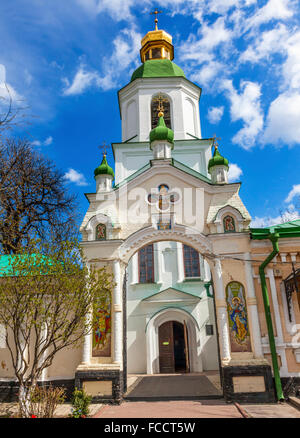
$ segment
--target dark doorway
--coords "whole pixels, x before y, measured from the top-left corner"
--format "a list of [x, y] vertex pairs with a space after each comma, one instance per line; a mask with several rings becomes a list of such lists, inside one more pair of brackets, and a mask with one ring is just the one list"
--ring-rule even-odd
[[159, 326], [159, 357], [160, 373], [184, 373], [189, 372], [188, 347], [188, 342], [186, 325], [175, 321], [169, 321]]

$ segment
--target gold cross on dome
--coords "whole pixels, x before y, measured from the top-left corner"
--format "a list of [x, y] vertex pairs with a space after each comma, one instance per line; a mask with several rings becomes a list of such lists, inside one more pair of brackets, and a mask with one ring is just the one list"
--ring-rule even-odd
[[216, 134], [214, 134], [212, 138], [213, 142], [213, 146], [212, 144], [213, 147], [214, 145], [217, 150], [219, 145], [217, 141], [217, 140], [221, 140], [221, 139], [220, 137], [216, 137]]
[[100, 150], [101, 152], [102, 150], [102, 154], [106, 156], [107, 154], [107, 152], [110, 146], [108, 144], [107, 146], [105, 142], [103, 142], [103, 144], [98, 146], [98, 147]]
[[159, 11], [158, 12], [157, 7], [154, 12], [150, 12], [150, 15], [155, 15], [155, 28], [156, 32], [158, 29], [158, 25], [157, 27], [158, 20], [157, 16], [158, 14], [163, 12], [164, 11]]
[[163, 104], [164, 102], [168, 102], [168, 99], [163, 97], [163, 96], [160, 92], [159, 95], [155, 98], [154, 99], [155, 102], [158, 102], [158, 108], [157, 106], [158, 115], [159, 117], [164, 115], [164, 109]]

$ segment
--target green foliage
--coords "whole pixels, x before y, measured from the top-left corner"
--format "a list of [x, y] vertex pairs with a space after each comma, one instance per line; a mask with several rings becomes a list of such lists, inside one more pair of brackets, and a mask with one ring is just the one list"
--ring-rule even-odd
[[4, 272], [0, 272], [0, 324], [4, 326], [6, 333], [6, 343], [20, 387], [24, 388], [23, 397], [19, 396], [19, 400], [26, 415], [29, 415], [28, 405], [30, 388], [35, 386], [43, 370], [51, 365], [56, 354], [63, 349], [81, 346], [84, 336], [91, 333], [95, 320], [95, 308], [105, 307], [114, 286], [112, 274], [107, 271], [106, 267], [98, 268], [84, 260], [79, 243], [75, 240], [60, 242], [55, 240], [46, 243], [38, 240], [31, 244], [30, 250], [23, 250], [9, 257], [9, 265]]
[[83, 389], [81, 390], [75, 388], [75, 391], [73, 392], [71, 401], [72, 405], [72, 412], [70, 416], [73, 418], [84, 418], [88, 416], [89, 414], [89, 406], [91, 402], [92, 398], [92, 397], [87, 395]]

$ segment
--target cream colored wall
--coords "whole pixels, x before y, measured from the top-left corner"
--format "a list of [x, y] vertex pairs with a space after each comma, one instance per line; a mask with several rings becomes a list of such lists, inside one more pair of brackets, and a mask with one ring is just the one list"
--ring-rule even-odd
[[[289, 332], [287, 326], [289, 324], [286, 313], [283, 308], [287, 305], [282, 301], [286, 299], [282, 297], [281, 287], [283, 280], [289, 276], [292, 272], [291, 253], [296, 254], [295, 270], [300, 267], [300, 239], [296, 238], [292, 239], [279, 239], [279, 253], [275, 259], [276, 263], [270, 263], [267, 268], [273, 268], [275, 275], [276, 294], [278, 302], [280, 318], [283, 336], [283, 341], [285, 345], [285, 353], [287, 364], [287, 369], [289, 373], [300, 373], [300, 363], [297, 363], [295, 358], [294, 349], [289, 346], [292, 341], [293, 337]], [[268, 335], [263, 301], [258, 269], [259, 265], [269, 255], [272, 250], [272, 245], [270, 241], [251, 241], [251, 249], [252, 259], [261, 261], [259, 262], [253, 262], [254, 280], [261, 330], [263, 337]], [[271, 314], [275, 338], [277, 335], [277, 327], [274, 312], [274, 306], [270, 286], [269, 278], [266, 279], [269, 295]], [[295, 324], [300, 324], [300, 311], [296, 295], [293, 293], [292, 299], [295, 318]], [[286, 254], [286, 263], [282, 263], [281, 254]], [[269, 359], [270, 354], [265, 354], [265, 358]], [[280, 271], [277, 274], [275, 269]]]

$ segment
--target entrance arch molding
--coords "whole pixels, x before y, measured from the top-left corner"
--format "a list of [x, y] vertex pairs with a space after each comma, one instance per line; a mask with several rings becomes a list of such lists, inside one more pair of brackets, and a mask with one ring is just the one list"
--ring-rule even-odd
[[177, 241], [192, 247], [201, 254], [213, 255], [212, 248], [212, 244], [208, 237], [205, 236], [193, 228], [188, 226], [175, 224], [171, 230], [158, 230], [151, 226], [142, 228], [129, 236], [122, 244], [119, 248], [119, 257], [126, 265], [133, 255], [141, 248], [149, 244], [161, 241]]
[[188, 347], [190, 363], [190, 372], [203, 372], [203, 366], [200, 354], [200, 333], [199, 328], [193, 316], [188, 312], [182, 309], [169, 307], [161, 310], [152, 316], [147, 323], [146, 328], [147, 365], [147, 374], [159, 374], [159, 341], [158, 330], [161, 325], [169, 321], [175, 321], [182, 324], [186, 323], [188, 334]]

